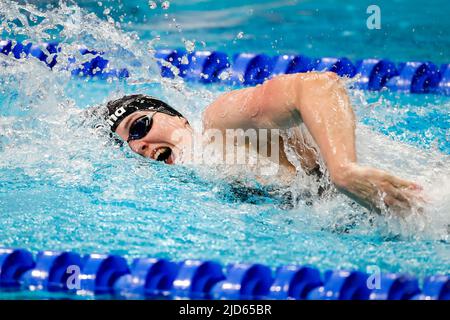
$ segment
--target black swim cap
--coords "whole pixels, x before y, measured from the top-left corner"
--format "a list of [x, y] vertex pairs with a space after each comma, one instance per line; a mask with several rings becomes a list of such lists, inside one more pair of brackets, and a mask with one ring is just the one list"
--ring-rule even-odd
[[140, 110], [147, 110], [159, 112], [167, 114], [171, 116], [176, 116], [184, 118], [179, 112], [174, 109], [164, 102], [156, 98], [147, 95], [141, 94], [136, 94], [132, 95], [128, 95], [113, 101], [108, 102], [106, 107], [107, 107], [106, 121], [110, 128], [114, 133], [118, 126], [124, 118], [133, 113]]

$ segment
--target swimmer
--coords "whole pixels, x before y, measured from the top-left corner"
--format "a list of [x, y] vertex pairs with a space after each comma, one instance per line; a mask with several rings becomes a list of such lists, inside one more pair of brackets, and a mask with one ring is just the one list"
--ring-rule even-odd
[[[312, 72], [276, 76], [260, 85], [231, 91], [221, 95], [205, 109], [202, 119], [203, 130], [218, 130], [224, 133], [229, 129], [275, 129], [284, 130], [304, 125], [315, 143], [311, 144], [304, 139], [292, 145], [302, 160], [300, 165], [308, 173], [318, 172], [318, 155], [322, 158], [327, 168], [331, 181], [337, 189], [365, 207], [379, 211], [386, 207], [398, 213], [408, 212], [422, 200], [420, 195], [421, 187], [416, 183], [402, 179], [384, 171], [358, 164], [355, 147], [355, 117], [345, 88], [340, 78], [333, 72]], [[154, 160], [163, 161], [168, 164], [176, 164], [192, 136], [193, 129], [186, 118], [174, 109], [159, 99], [143, 95], [130, 95], [108, 102], [105, 117], [110, 130], [124, 142], [136, 153]], [[295, 167], [288, 159], [284, 148], [279, 148], [279, 165], [295, 174]]]

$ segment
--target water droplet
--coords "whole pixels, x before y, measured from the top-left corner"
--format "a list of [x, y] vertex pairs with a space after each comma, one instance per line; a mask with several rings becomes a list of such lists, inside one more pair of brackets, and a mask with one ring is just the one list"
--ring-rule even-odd
[[169, 9], [170, 6], [170, 2], [168, 1], [164, 1], [161, 5], [162, 9], [166, 10]]
[[170, 69], [175, 76], [178, 76], [180, 72], [180, 71], [177, 67], [173, 66], [171, 67], [170, 68]]
[[195, 49], [195, 45], [193, 41], [188, 40], [184, 40], [185, 47], [188, 52], [193, 52]]
[[220, 80], [224, 81], [229, 79], [231, 75], [231, 72], [227, 71], [222, 71], [224, 72], [221, 72], [219, 76], [218, 76]]
[[242, 39], [244, 35], [244, 34], [242, 31], [238, 33], [236, 37], [238, 39]]
[[189, 63], [188, 59], [186, 55], [184, 55], [181, 59], [181, 64], [185, 65], [189, 64]]
[[152, 10], [157, 8], [157, 3], [154, 1], [149, 1], [148, 4], [150, 9], [152, 9]]

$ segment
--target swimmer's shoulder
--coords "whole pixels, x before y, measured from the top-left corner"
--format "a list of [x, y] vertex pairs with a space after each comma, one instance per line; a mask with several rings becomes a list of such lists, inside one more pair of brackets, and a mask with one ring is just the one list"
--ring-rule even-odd
[[255, 87], [250, 87], [246, 88], [238, 89], [223, 93], [216, 98], [210, 105], [208, 105], [203, 113], [202, 119], [204, 128], [209, 129], [213, 128], [222, 130], [251, 127], [252, 111], [251, 105], [254, 105], [254, 94]]

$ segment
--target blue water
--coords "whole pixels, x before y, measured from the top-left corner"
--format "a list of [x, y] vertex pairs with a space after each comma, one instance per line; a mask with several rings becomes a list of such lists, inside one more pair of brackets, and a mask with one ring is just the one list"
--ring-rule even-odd
[[[161, 9], [161, 1], [155, 1], [158, 5], [156, 9], [150, 9], [147, 1], [101, 1], [102, 6], [98, 6], [98, 1], [80, 1], [80, 6], [104, 19], [109, 15], [116, 21], [121, 21], [124, 30], [136, 32], [141, 39], [152, 39], [159, 35], [161, 39], [159, 45], [171, 48], [183, 45], [182, 39], [194, 41], [197, 47], [230, 52], [253, 51], [271, 54], [282, 53], [300, 53], [314, 57], [329, 56], [346, 56], [352, 59], [372, 57], [377, 58], [389, 58], [395, 61], [417, 61], [430, 60], [436, 63], [449, 63], [450, 55], [450, 38], [447, 32], [450, 27], [450, 22], [447, 18], [450, 7], [450, 3], [445, 0], [390, 0], [373, 2], [369, 0], [351, 1], [324, 0], [320, 1], [273, 0], [181, 1], [170, 1], [169, 10]], [[377, 4], [381, 10], [381, 30], [370, 30], [366, 28], [367, 7], [372, 4]], [[111, 9], [107, 16], [103, 13], [105, 8]], [[238, 37], [239, 32], [243, 33], [242, 37]]]
[[[369, 57], [388, 57], [396, 61], [429, 60], [439, 63], [450, 62], [449, 20], [445, 18], [447, 1], [422, 4], [418, 1], [381, 1], [382, 30], [370, 31], [365, 28], [367, 1], [346, 1], [339, 4], [335, 1], [172, 1], [168, 9], [149, 9], [147, 1], [102, 2], [101, 8], [96, 1], [82, 1], [77, 6], [72, 4], [62, 9], [37, 3], [42, 16], [52, 21], [47, 29], [39, 29], [41, 18], [25, 27], [14, 21], [10, 23], [11, 30], [2, 29], [2, 38], [28, 38], [35, 42], [57, 39], [63, 43], [65, 52], [74, 52], [78, 44], [104, 49], [114, 66], [130, 68], [132, 76], [126, 81], [86, 81], [72, 78], [63, 68], [50, 71], [41, 62], [30, 60], [16, 61], [0, 55], [0, 246], [28, 248], [34, 252], [45, 249], [122, 254], [131, 259], [140, 256], [166, 257], [175, 260], [190, 258], [213, 259], [222, 262], [260, 262], [274, 267], [287, 263], [313, 264], [323, 271], [330, 268], [364, 268], [375, 265], [386, 271], [411, 273], [419, 277], [450, 271], [448, 232], [450, 205], [450, 169], [448, 165], [450, 150], [450, 96], [349, 91], [359, 122], [357, 130], [359, 160], [363, 163], [377, 166], [423, 184], [429, 199], [425, 216], [413, 216], [405, 221], [369, 213], [337, 193], [320, 200], [315, 196], [304, 197], [292, 206], [281, 197], [270, 196], [251, 179], [247, 183], [259, 192], [252, 193], [235, 185], [227, 170], [217, 171], [207, 167], [165, 165], [142, 159], [125, 148], [112, 147], [83, 124], [82, 109], [125, 93], [144, 92], [161, 96], [198, 125], [201, 112], [216, 95], [229, 88], [221, 86], [204, 86], [161, 79], [151, 55], [153, 47], [181, 47], [193, 43], [196, 49], [216, 49], [232, 53], [244, 51], [262, 52], [270, 54], [295, 52], [313, 56], [346, 56], [353, 59]], [[0, 7], [0, 21], [33, 8], [23, 7], [14, 12], [17, 4], [8, 1]], [[310, 180], [300, 177], [288, 191], [302, 193]], [[121, 24], [112, 26], [107, 17]], [[103, 12], [111, 7], [110, 15]], [[130, 59], [130, 50], [136, 55]]]

